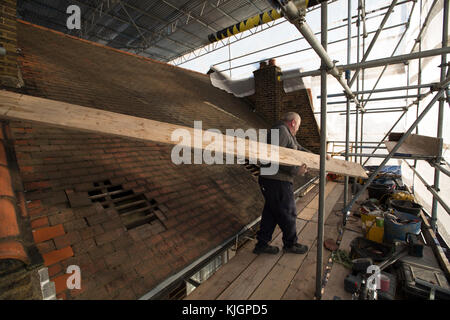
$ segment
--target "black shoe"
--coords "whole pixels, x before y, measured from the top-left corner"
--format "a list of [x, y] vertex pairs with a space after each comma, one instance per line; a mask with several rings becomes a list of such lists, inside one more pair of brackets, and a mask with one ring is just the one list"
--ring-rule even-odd
[[308, 246], [299, 244], [300, 243], [297, 243], [290, 247], [283, 247], [283, 251], [286, 253], [304, 254], [305, 253], [308, 251]]
[[253, 253], [258, 254], [264, 253], [271, 254], [276, 254], [279, 252], [279, 248], [275, 246], [274, 246], [267, 245], [262, 247], [256, 246], [255, 247], [253, 251]]

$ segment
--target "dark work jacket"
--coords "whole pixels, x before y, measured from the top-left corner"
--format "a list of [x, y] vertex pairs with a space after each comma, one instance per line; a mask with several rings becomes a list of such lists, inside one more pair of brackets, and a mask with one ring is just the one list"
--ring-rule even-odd
[[[292, 134], [287, 126], [284, 121], [280, 121], [275, 123], [271, 129], [279, 129], [279, 147], [283, 147], [301, 151], [312, 152], [307, 149], [303, 147], [299, 144], [297, 140]], [[299, 167], [297, 166], [288, 166], [280, 165], [278, 172], [274, 175], [266, 175], [260, 174], [265, 178], [278, 180], [283, 181], [287, 181], [293, 183], [294, 177], [298, 175]], [[271, 131], [269, 130], [267, 137], [267, 144], [271, 144]], [[260, 165], [263, 167], [267, 167], [271, 164], [267, 165]]]

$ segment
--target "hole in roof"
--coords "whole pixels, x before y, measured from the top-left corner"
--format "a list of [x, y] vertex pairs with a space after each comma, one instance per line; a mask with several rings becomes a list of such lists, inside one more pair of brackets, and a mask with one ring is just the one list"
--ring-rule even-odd
[[115, 210], [119, 215], [123, 223], [128, 230], [147, 224], [150, 224], [150, 229], [149, 236], [157, 234], [166, 230], [166, 228], [160, 219], [166, 220], [165, 216], [159, 209], [156, 199], [147, 199], [143, 193], [136, 193], [132, 190], [125, 190], [122, 185], [111, 185], [110, 180], [104, 180], [106, 181], [93, 183], [94, 189], [87, 192], [92, 202], [99, 202], [104, 209]]
[[116, 191], [123, 190], [123, 189], [121, 185], [117, 186], [109, 187], [107, 189], [108, 192], [112, 192]]
[[89, 191], [88, 194], [89, 196], [93, 196], [98, 195], [102, 193], [101, 190], [91, 190], [93, 191]]

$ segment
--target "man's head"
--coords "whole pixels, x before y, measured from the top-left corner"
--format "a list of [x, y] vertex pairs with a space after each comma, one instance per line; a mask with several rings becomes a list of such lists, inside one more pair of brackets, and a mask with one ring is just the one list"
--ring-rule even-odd
[[289, 112], [285, 114], [284, 114], [281, 120], [284, 121], [292, 134], [294, 136], [296, 135], [298, 131], [301, 124], [301, 118], [299, 114], [295, 112]]

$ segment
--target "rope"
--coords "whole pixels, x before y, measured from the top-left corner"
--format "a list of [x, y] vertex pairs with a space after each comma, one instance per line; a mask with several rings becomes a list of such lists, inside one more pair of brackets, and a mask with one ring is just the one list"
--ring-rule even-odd
[[349, 255], [346, 251], [338, 249], [339, 250], [333, 251], [331, 256], [334, 262], [338, 263], [349, 269], [352, 269], [353, 264], [351, 259]]

